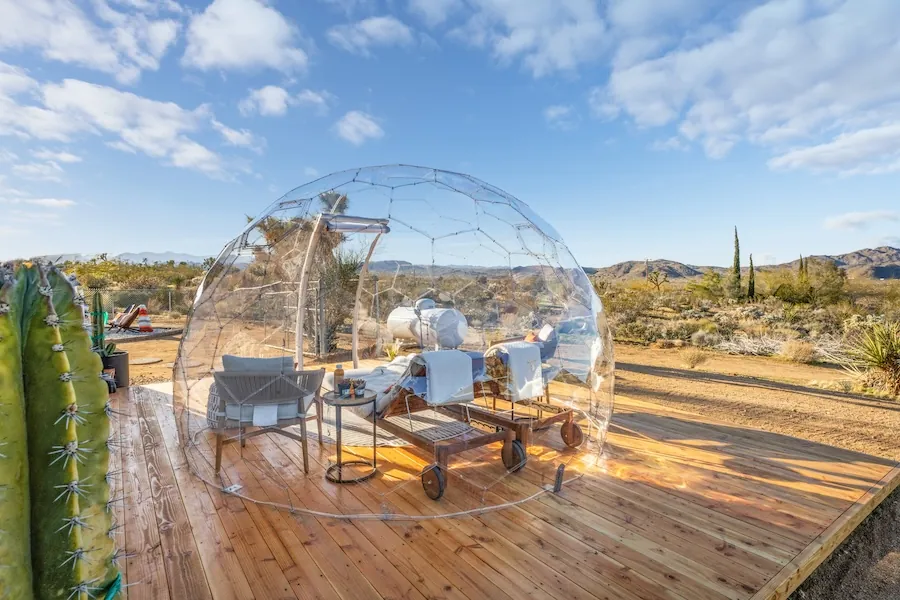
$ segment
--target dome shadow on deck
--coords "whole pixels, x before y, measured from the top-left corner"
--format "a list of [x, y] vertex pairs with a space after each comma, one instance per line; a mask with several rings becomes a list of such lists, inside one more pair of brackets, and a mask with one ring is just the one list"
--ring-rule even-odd
[[[515, 198], [470, 176], [419, 167], [389, 166], [338, 172], [296, 189], [279, 199], [227, 244], [203, 280], [185, 330], [174, 372], [175, 410], [182, 448], [193, 473], [206, 481], [253, 500], [296, 511], [356, 518], [428, 518], [487, 510], [525, 501], [602, 466], [601, 454], [614, 402], [612, 341], [600, 300], [558, 233]], [[343, 385], [335, 385], [334, 365], [343, 365]]]

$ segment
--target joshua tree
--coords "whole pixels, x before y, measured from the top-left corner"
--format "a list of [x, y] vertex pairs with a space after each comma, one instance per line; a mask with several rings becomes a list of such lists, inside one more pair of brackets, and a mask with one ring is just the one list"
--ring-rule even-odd
[[647, 279], [650, 284], [655, 288], [657, 292], [660, 292], [662, 285], [668, 282], [668, 273], [662, 273], [658, 270], [654, 270], [653, 272], [648, 275]]

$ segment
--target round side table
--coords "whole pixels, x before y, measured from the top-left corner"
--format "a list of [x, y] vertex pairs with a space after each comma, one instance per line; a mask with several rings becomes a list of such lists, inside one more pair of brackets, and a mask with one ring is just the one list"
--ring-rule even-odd
[[[377, 430], [376, 421], [374, 417], [377, 394], [373, 391], [366, 389], [363, 396], [351, 397], [342, 397], [332, 391], [322, 395], [323, 402], [335, 408], [335, 423], [337, 431], [337, 462], [326, 469], [326, 480], [336, 483], [354, 483], [364, 481], [374, 476], [377, 471], [376, 463], [377, 449]], [[362, 406], [367, 404], [372, 404], [372, 461], [356, 460], [343, 462], [342, 457], [342, 408]], [[349, 465], [371, 467], [358, 475], [346, 476], [343, 472], [344, 468]]]

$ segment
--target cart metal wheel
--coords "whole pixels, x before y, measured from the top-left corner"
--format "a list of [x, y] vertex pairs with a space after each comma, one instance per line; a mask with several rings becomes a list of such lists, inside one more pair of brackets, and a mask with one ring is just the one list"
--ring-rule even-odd
[[423, 488], [427, 496], [433, 500], [438, 500], [443, 496], [446, 486], [446, 479], [443, 470], [440, 466], [435, 464], [428, 468], [421, 476], [421, 480]]
[[522, 469], [527, 461], [527, 453], [522, 442], [518, 440], [513, 440], [510, 447], [506, 441], [501, 451], [501, 455], [505, 467], [513, 472], [516, 472]]
[[568, 447], [573, 448], [579, 447], [584, 442], [584, 434], [582, 428], [577, 424], [573, 422], [566, 423], [563, 423], [560, 430], [561, 438]]

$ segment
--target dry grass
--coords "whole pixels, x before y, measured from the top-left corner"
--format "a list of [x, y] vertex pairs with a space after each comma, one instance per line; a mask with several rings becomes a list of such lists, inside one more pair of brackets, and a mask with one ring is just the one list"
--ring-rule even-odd
[[683, 362], [688, 368], [692, 369], [706, 362], [709, 358], [709, 354], [706, 352], [698, 348], [688, 348], [681, 353], [681, 358]]
[[818, 355], [816, 348], [812, 343], [797, 340], [793, 340], [784, 343], [779, 353], [781, 357], [789, 361], [804, 364], [811, 364], [817, 361]]

